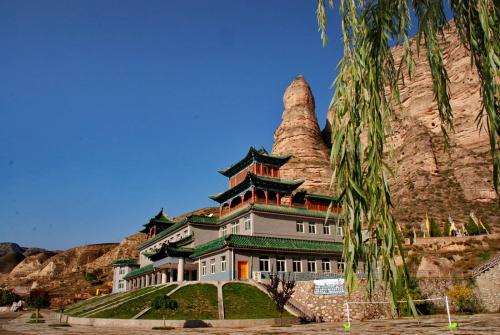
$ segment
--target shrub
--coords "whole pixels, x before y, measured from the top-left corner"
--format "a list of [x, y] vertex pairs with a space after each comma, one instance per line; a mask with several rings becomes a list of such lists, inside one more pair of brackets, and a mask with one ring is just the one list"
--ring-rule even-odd
[[[408, 281], [408, 292], [412, 299], [413, 300], [420, 300], [425, 298], [420, 289], [418, 279], [410, 275]], [[404, 286], [404, 273], [403, 268], [400, 268], [396, 284], [397, 290], [397, 301], [407, 301], [408, 299]], [[434, 304], [430, 301], [424, 301], [422, 302], [415, 302], [415, 308], [417, 313], [421, 315], [428, 315], [432, 314], [436, 312], [436, 308]], [[413, 316], [412, 312], [407, 303], [402, 302], [397, 304], [397, 311], [400, 316]], [[418, 260], [417, 264], [420, 262]]]
[[466, 286], [458, 285], [453, 285], [447, 294], [452, 301], [456, 306], [459, 312], [466, 313], [475, 313], [480, 311], [479, 305], [477, 300], [471, 288]]
[[176, 310], [178, 307], [178, 303], [176, 300], [170, 299], [170, 297], [166, 295], [158, 295], [160, 296], [156, 296], [151, 302], [151, 305], [150, 305], [152, 309], [159, 310], [163, 312], [163, 320], [164, 324], [163, 329], [168, 329], [165, 322], [166, 317], [165, 316], [167, 310]]
[[13, 302], [16, 302], [20, 300], [20, 297], [16, 294], [10, 291], [6, 290], [0, 290], [0, 306], [8, 306], [12, 305]]
[[439, 226], [433, 217], [432, 219], [431, 217], [430, 222], [430, 237], [440, 237], [442, 236], [441, 231]]
[[97, 281], [97, 275], [94, 273], [86, 273], [84, 276], [85, 280], [90, 283]]

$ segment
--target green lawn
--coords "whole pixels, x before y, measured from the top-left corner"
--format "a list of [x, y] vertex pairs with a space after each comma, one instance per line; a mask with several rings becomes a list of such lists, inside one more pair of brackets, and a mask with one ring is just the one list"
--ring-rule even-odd
[[[278, 318], [279, 314], [276, 310], [274, 302], [263, 292], [259, 289], [251, 285], [242, 283], [228, 283], [223, 286], [224, 307], [225, 313], [225, 319], [255, 319]], [[284, 317], [288, 317], [291, 315], [285, 311], [283, 315]]]
[[[178, 285], [170, 285], [163, 288], [136, 298], [126, 302], [113, 308], [107, 309], [99, 312], [95, 314], [88, 316], [95, 318], [106, 318], [129, 319], [134, 316], [150, 305], [150, 303], [156, 296], [168, 294], [173, 289]], [[136, 296], [140, 294], [136, 291], [131, 293], [131, 295]]]
[[[169, 310], [165, 314], [165, 319], [176, 320], [200, 320], [219, 319], [218, 308], [217, 287], [211, 284], [193, 284], [181, 288], [172, 294], [171, 298], [176, 300], [179, 305], [178, 309], [174, 311]], [[144, 315], [139, 319], [162, 319], [163, 315], [161, 311], [151, 310]]]

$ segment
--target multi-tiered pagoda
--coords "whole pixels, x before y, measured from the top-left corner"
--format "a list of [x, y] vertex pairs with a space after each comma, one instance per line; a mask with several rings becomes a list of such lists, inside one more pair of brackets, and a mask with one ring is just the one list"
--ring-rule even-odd
[[338, 211], [336, 198], [326, 195], [312, 194], [299, 189], [304, 180], [289, 180], [280, 178], [280, 168], [290, 159], [290, 155], [273, 155], [264, 150], [251, 147], [246, 156], [235, 164], [219, 172], [230, 180], [228, 190], [209, 197], [220, 204], [218, 212], [208, 215], [190, 215], [179, 220], [173, 219], [161, 211], [147, 223], [141, 231], [148, 234], [148, 239], [138, 247], [140, 253], [139, 268], [135, 269], [127, 261], [127, 270], [121, 271], [119, 260], [115, 264], [116, 271], [122, 275], [115, 278], [114, 287], [128, 289], [188, 280], [214, 280], [221, 281], [258, 279], [272, 272], [290, 272], [296, 279], [335, 275], [344, 271], [341, 260], [342, 244], [342, 235], [338, 220]]

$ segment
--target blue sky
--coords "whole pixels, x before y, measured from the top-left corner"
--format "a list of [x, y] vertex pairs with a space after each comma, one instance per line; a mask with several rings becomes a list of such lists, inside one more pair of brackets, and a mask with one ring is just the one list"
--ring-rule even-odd
[[243, 156], [251, 145], [271, 148], [274, 129], [280, 124], [283, 91], [297, 74], [303, 74], [310, 84], [316, 97], [318, 117], [322, 128], [332, 92], [329, 87], [336, 73], [335, 67], [340, 57], [339, 30], [330, 30], [330, 46], [322, 48], [316, 24], [314, 1], [88, 1], [0, 1], [0, 241], [12, 241], [23, 245], [60, 249], [82, 244], [118, 241], [134, 232], [163, 206], [170, 215], [178, 215], [197, 208], [216, 205], [206, 196], [227, 189], [226, 179], [215, 171], [233, 163]]
[[244, 1], [136, 1], [118, 0], [53, 1], [41, 0], [12, 1], [0, 0], [0, 241], [12, 241], [22, 245], [59, 249], [90, 243], [116, 242], [134, 233], [163, 207], [172, 216], [199, 208], [216, 205], [207, 196], [227, 189], [227, 180], [215, 171], [239, 160], [253, 144], [271, 149], [274, 131], [281, 121], [283, 91], [297, 74], [303, 74], [310, 84], [316, 99], [316, 111], [322, 128], [332, 93], [330, 86], [336, 74], [336, 66], [341, 56], [339, 21], [337, 14], [330, 12], [329, 46], [322, 48], [315, 15], [316, 0]]

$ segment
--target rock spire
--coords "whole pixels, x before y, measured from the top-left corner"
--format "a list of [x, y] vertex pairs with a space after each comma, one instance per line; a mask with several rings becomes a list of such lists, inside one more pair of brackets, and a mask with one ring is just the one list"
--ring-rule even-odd
[[307, 81], [299, 74], [286, 89], [283, 99], [284, 107], [281, 124], [274, 132], [273, 154], [291, 154], [292, 158], [280, 169], [281, 178], [290, 179], [304, 179], [305, 181], [301, 188], [315, 193], [330, 194], [331, 192], [329, 188], [332, 172], [329, 166], [329, 150], [323, 141], [315, 112], [315, 104], [313, 95]]

